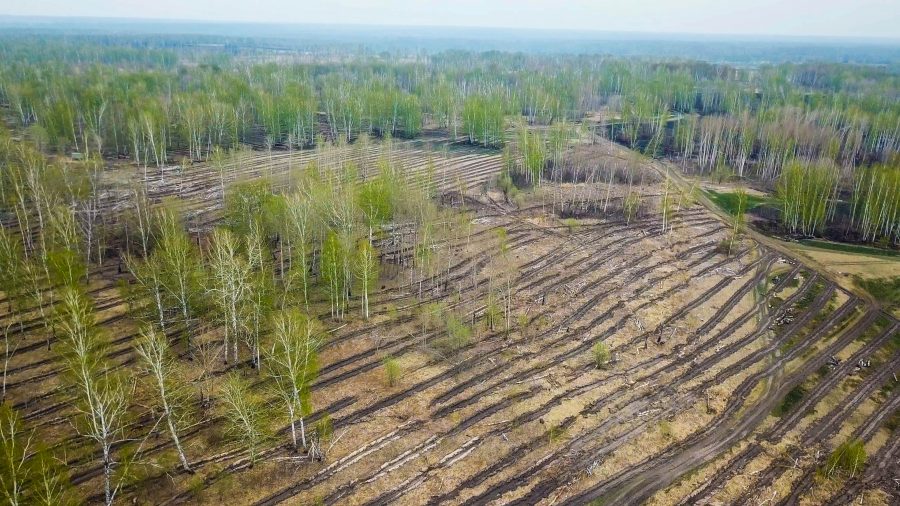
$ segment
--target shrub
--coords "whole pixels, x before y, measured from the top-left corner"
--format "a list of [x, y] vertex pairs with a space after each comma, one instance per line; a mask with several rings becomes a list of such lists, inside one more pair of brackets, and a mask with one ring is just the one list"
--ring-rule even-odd
[[637, 215], [641, 202], [641, 198], [639, 194], [635, 192], [630, 192], [623, 198], [623, 212], [627, 223], [630, 223]]
[[595, 363], [597, 368], [601, 369], [605, 367], [609, 361], [610, 357], [610, 353], [608, 348], [602, 341], [598, 341], [593, 347], [592, 351], [593, 353]]
[[387, 386], [392, 387], [396, 386], [399, 382], [400, 378], [402, 374], [402, 370], [400, 365], [396, 358], [392, 357], [386, 357], [383, 361]]
[[435, 347], [445, 353], [450, 353], [455, 352], [469, 344], [471, 340], [472, 332], [472, 328], [464, 323], [459, 316], [451, 313], [446, 315], [445, 326], [447, 335], [435, 342]]
[[322, 417], [315, 425], [315, 436], [322, 442], [330, 441], [333, 434], [333, 426], [330, 414], [326, 413]]
[[807, 392], [803, 385], [798, 385], [787, 393], [780, 404], [773, 409], [772, 416], [781, 417], [791, 411], [795, 405], [801, 401]]
[[509, 174], [505, 172], [500, 174], [498, 177], [496, 185], [502, 191], [507, 202], [516, 199], [519, 195], [519, 191]]

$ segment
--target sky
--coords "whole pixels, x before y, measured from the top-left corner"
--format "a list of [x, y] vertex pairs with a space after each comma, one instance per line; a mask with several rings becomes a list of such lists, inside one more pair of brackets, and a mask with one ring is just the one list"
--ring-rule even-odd
[[1, 0], [0, 15], [112, 17], [187, 20], [294, 23], [438, 26], [532, 28], [627, 32], [751, 35], [780, 36], [813, 36], [900, 39], [900, 0], [454, 0], [446, 1], [424, 0], [29, 0]]

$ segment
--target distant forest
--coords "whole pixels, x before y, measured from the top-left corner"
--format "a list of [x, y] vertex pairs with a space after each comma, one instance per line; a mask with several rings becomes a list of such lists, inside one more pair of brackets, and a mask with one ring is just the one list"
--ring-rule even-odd
[[[269, 38], [174, 34], [179, 29], [211, 32], [217, 25], [169, 24], [170, 35], [150, 36], [140, 32], [157, 28], [153, 23], [129, 21], [102, 34], [95, 22], [60, 24], [41, 36], [33, 34], [39, 27], [23, 25], [0, 39], [0, 100], [15, 128], [24, 131], [41, 151], [124, 158], [160, 168], [171, 162], [208, 159], [214, 152], [248, 145], [261, 149], [300, 149], [328, 141], [351, 142], [360, 135], [416, 138], [426, 129], [446, 130], [452, 138], [499, 149], [512, 140], [520, 149], [566, 144], [578, 129], [596, 132], [650, 155], [680, 159], [685, 170], [760, 181], [793, 203], [782, 210], [791, 232], [812, 236], [834, 217], [839, 199], [845, 196], [852, 208], [842, 215], [843, 229], [866, 241], [900, 242], [900, 179], [895, 165], [900, 137], [900, 75], [897, 71], [897, 46], [813, 41], [666, 40], [644, 42], [623, 35], [602, 43], [569, 35], [546, 47], [547, 53], [451, 50], [427, 51], [483, 31], [462, 29], [451, 42], [440, 29], [429, 35], [375, 28], [360, 29], [337, 47], [328, 42], [344, 32], [320, 27], [297, 33], [293, 39], [277, 38], [288, 28], [275, 25]], [[550, 49], [596, 43], [612, 51], [630, 45], [633, 51], [697, 44], [719, 51], [733, 50], [731, 60], [765, 57], [753, 64], [707, 62], [702, 50], [697, 59], [613, 56], [606, 54], [550, 54]], [[510, 44], [527, 48], [554, 33], [534, 33], [518, 41], [503, 29], [479, 45]], [[884, 58], [883, 65], [818, 61], [817, 55], [843, 60], [858, 52], [858, 61]], [[258, 25], [234, 25], [234, 34], [257, 33]], [[794, 58], [810, 61], [763, 63]], [[349, 49], [368, 36], [372, 42]]]

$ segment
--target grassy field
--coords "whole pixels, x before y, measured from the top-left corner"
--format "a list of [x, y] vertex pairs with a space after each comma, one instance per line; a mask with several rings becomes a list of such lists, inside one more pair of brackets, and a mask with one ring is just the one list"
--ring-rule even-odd
[[891, 257], [900, 258], [900, 252], [896, 251], [883, 249], [860, 245], [840, 243], [833, 242], [814, 239], [807, 239], [799, 241], [803, 245], [827, 250], [883, 257]]
[[895, 309], [900, 307], [900, 276], [891, 278], [866, 279], [855, 275], [854, 280], [857, 285], [864, 289], [890, 309]]
[[[703, 190], [713, 202], [720, 208], [731, 215], [736, 216], [737, 212], [738, 200], [736, 194], [731, 192], [721, 192], [711, 189]], [[745, 212], [764, 204], [771, 202], [771, 199], [764, 198], [753, 194], [747, 194], [747, 200]]]

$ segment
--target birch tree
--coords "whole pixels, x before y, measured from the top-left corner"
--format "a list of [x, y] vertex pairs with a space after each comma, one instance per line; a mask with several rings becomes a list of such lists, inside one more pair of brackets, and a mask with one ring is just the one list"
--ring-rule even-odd
[[285, 310], [276, 315], [273, 322], [274, 332], [274, 340], [269, 356], [270, 374], [274, 381], [277, 394], [284, 403], [291, 428], [292, 443], [295, 450], [299, 449], [297, 439], [297, 424], [299, 421], [299, 433], [302, 447], [307, 448], [306, 428], [303, 419], [312, 411], [311, 394], [311, 386], [318, 373], [318, 352], [324, 341], [321, 325], [318, 321], [296, 310]]
[[[202, 271], [199, 252], [190, 239], [173, 211], [166, 210], [159, 212], [158, 219], [160, 233], [158, 244], [153, 253], [155, 265], [161, 270], [159, 282], [169, 298], [173, 300], [179, 311], [182, 325], [187, 327], [192, 319], [198, 293], [202, 285]], [[185, 335], [189, 342], [190, 333], [185, 327]]]
[[106, 505], [111, 505], [122, 483], [114, 484], [114, 473], [119, 463], [114, 458], [112, 449], [125, 440], [124, 431], [127, 413], [127, 399], [130, 394], [128, 386], [120, 375], [110, 370], [109, 364], [105, 360], [105, 345], [95, 325], [92, 306], [86, 297], [74, 289], [67, 289], [63, 295], [58, 319], [61, 332], [65, 342], [65, 358], [68, 376], [77, 393], [75, 404], [77, 414], [74, 424], [79, 434], [95, 443], [101, 452], [101, 463], [103, 470], [104, 496]]
[[302, 292], [304, 306], [308, 307], [308, 294], [310, 279], [310, 256], [313, 244], [315, 219], [315, 207], [306, 195], [298, 193], [287, 196], [287, 208], [288, 230], [287, 239], [289, 243], [291, 266], [287, 284], [291, 286], [295, 279], [299, 281]]
[[326, 285], [326, 290], [329, 295], [332, 318], [342, 318], [344, 313], [344, 302], [347, 289], [344, 268], [346, 252], [341, 241], [335, 232], [330, 232], [326, 238], [322, 248], [321, 268], [322, 278]]
[[17, 412], [7, 405], [2, 405], [0, 409], [0, 491], [7, 503], [12, 506], [27, 504], [27, 494], [31, 478], [32, 470], [28, 459], [32, 450], [34, 435], [33, 431], [29, 432], [25, 429]]
[[226, 364], [228, 360], [229, 345], [232, 345], [232, 356], [236, 363], [238, 359], [238, 340], [242, 326], [241, 315], [245, 297], [249, 289], [249, 268], [248, 263], [239, 252], [239, 243], [234, 234], [226, 229], [218, 228], [213, 231], [210, 258], [210, 289], [219, 317], [224, 328], [223, 335], [223, 357]]
[[259, 372], [261, 365], [260, 339], [265, 318], [272, 308], [272, 298], [275, 288], [273, 283], [274, 277], [268, 258], [262, 230], [257, 220], [251, 224], [250, 232], [246, 240], [248, 274], [246, 294], [244, 298], [244, 304], [246, 317], [243, 322], [247, 344], [251, 351], [253, 365]]
[[369, 317], [369, 295], [373, 286], [376, 286], [379, 277], [378, 266], [378, 254], [369, 240], [361, 239], [358, 244], [355, 261], [355, 274], [359, 284], [361, 293], [361, 306], [362, 314], [367, 321]]
[[265, 441], [267, 432], [265, 424], [266, 418], [262, 404], [250, 390], [245, 380], [240, 377], [237, 372], [232, 372], [226, 379], [222, 387], [221, 396], [224, 408], [224, 415], [227, 423], [226, 430], [241, 446], [246, 448], [249, 452], [251, 466], [256, 463], [260, 449], [260, 445]]
[[79, 504], [71, 495], [71, 484], [69, 480], [67, 467], [46, 448], [39, 446], [37, 452], [31, 457], [32, 479], [30, 487], [30, 498], [32, 503], [42, 506], [63, 506]]
[[152, 384], [156, 397], [155, 401], [160, 409], [171, 439], [180, 459], [181, 464], [185, 471], [192, 472], [184, 451], [179, 435], [179, 430], [184, 424], [187, 418], [187, 410], [185, 384], [178, 376], [176, 363], [172, 355], [166, 336], [149, 327], [141, 330], [140, 335], [140, 341], [135, 348], [141, 360], [141, 366]]
[[142, 259], [129, 255], [125, 259], [126, 265], [140, 288], [139, 293], [143, 295], [145, 299], [149, 300], [152, 306], [151, 315], [147, 320], [154, 322], [161, 330], [165, 331], [167, 327], [166, 316], [167, 307], [164, 298], [163, 267], [157, 255]]
[[21, 304], [26, 280], [25, 252], [21, 240], [16, 236], [4, 229], [0, 229], [0, 287], [7, 299], [7, 312], [12, 313], [14, 304]]

